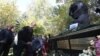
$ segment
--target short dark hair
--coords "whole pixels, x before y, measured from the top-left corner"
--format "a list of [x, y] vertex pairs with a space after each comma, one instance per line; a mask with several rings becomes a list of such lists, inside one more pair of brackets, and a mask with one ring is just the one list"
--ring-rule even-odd
[[13, 25], [9, 25], [8, 27], [7, 25], [7, 28], [12, 29], [15, 27]]

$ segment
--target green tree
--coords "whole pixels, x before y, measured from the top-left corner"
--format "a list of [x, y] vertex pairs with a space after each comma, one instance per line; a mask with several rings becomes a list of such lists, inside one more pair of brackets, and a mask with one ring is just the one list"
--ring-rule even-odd
[[[69, 12], [69, 7], [72, 2], [72, 0], [67, 1], [66, 3], [60, 6], [56, 6], [59, 8], [53, 7], [51, 7], [49, 3], [48, 4], [47, 0], [35, 0], [35, 3], [31, 4], [31, 6], [28, 12], [28, 17], [32, 19], [33, 21], [32, 17], [33, 19], [34, 17], [37, 22], [40, 21], [42, 21], [42, 23], [40, 23], [41, 27], [39, 28], [36, 28], [36, 32], [37, 30], [39, 34], [40, 28], [41, 28], [43, 29], [40, 31], [43, 31], [42, 34], [47, 34], [56, 35], [60, 33], [62, 31], [66, 29], [66, 28], [72, 20], [71, 17], [70, 18], [68, 14], [69, 14], [68, 10]], [[38, 27], [39, 23], [37, 26]]]
[[[14, 3], [14, 1], [12, 2], [11, 1], [8, 1], [8, 0], [6, 1], [5, 0], [0, 0], [0, 27], [2, 28], [2, 27], [4, 27], [8, 25], [11, 24], [11, 25], [15, 25], [16, 24], [16, 20], [18, 16], [18, 11]], [[7, 1], [8, 1], [8, 2]]]

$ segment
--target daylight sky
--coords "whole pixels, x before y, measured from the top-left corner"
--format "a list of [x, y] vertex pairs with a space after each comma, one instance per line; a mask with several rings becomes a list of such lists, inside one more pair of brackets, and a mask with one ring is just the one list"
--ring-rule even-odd
[[18, 10], [22, 12], [22, 13], [26, 11], [27, 11], [27, 9], [29, 5], [32, 1], [33, 0], [16, 0], [17, 3], [16, 3]]
[[[16, 4], [19, 11], [21, 11], [22, 14], [24, 12], [27, 11], [28, 6], [31, 4], [32, 0], [16, 0], [17, 3]], [[53, 6], [55, 5], [55, 0], [48, 0], [48, 1], [52, 7]], [[33, 0], [33, 1], [34, 1], [35, 0]]]

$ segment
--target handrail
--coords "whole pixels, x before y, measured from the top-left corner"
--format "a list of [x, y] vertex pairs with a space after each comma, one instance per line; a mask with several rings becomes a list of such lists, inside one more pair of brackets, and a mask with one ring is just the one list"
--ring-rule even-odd
[[59, 40], [72, 39], [80, 38], [87, 37], [95, 36], [99, 34], [100, 34], [100, 25], [99, 25], [97, 26], [96, 26], [88, 28], [81, 30], [77, 31], [67, 34], [59, 36], [55, 36], [49, 39], [52, 40]]

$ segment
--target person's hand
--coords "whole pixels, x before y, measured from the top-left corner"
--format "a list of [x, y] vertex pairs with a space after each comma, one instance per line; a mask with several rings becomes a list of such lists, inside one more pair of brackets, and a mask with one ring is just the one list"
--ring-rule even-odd
[[30, 26], [31, 28], [32, 26], [32, 28], [36, 26], [36, 22], [34, 21], [33, 21]]
[[40, 51], [42, 49], [40, 48], [37, 50]]
[[93, 45], [95, 44], [94, 40], [90, 40], [90, 45], [94, 46]]
[[47, 55], [46, 51], [45, 53], [43, 53], [44, 56], [48, 56]]
[[6, 41], [5, 40], [1, 40], [0, 43], [5, 43]]
[[37, 49], [36, 53], [38, 54], [39, 51]]
[[27, 42], [28, 45], [32, 45], [32, 42]]

